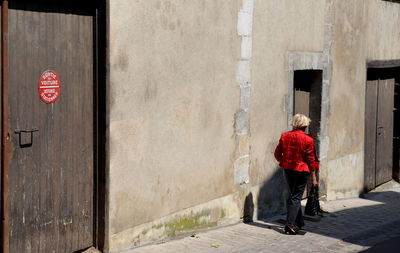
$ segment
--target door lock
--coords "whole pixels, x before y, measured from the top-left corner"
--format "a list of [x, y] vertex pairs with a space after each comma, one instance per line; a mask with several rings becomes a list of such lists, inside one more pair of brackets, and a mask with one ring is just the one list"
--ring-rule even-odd
[[32, 146], [33, 142], [33, 133], [39, 131], [37, 128], [33, 128], [31, 129], [17, 129], [13, 131], [15, 132], [13, 133], [18, 134], [19, 141], [19, 145], [21, 148], [30, 147]]

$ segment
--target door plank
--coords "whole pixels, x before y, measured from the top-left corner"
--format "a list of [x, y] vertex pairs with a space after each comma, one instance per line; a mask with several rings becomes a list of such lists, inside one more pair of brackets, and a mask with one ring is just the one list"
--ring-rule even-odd
[[298, 114], [299, 113], [309, 116], [310, 98], [310, 92], [303, 91], [299, 90], [295, 90], [294, 95], [294, 114]]
[[[294, 93], [294, 111], [293, 109], [294, 114], [299, 114], [299, 113], [309, 116], [310, 102], [310, 92], [298, 90], [295, 90]], [[307, 188], [304, 192], [302, 197], [304, 200], [306, 197], [307, 199], [309, 186], [308, 185]], [[309, 185], [311, 183], [307, 184]]]
[[400, 181], [400, 84], [396, 82], [395, 87], [395, 100], [394, 109], [395, 107], [394, 116], [394, 138], [393, 140], [394, 144], [393, 161], [394, 162], [393, 167], [393, 177], [396, 181]]
[[393, 112], [394, 102], [394, 89], [395, 79], [388, 79], [379, 81], [378, 96], [377, 131], [377, 139], [376, 170], [376, 185], [379, 185], [389, 181], [392, 179], [393, 169], [393, 126], [394, 122], [393, 120], [394, 116]]
[[367, 81], [366, 86], [366, 93], [365, 116], [365, 145], [364, 170], [365, 168], [364, 177], [364, 182], [366, 190], [369, 191], [375, 188], [376, 184], [375, 179], [376, 155], [376, 131], [377, 109], [378, 83], [378, 80], [372, 81]]
[[[33, 146], [24, 148], [19, 146], [17, 134], [12, 136], [13, 154], [10, 164], [11, 219], [10, 234], [10, 252], [72, 252], [93, 246], [93, 91], [93, 12], [85, 10], [85, 4], [78, 5], [67, 2], [35, 2], [22, 0], [13, 2], [10, 12], [10, 60], [10, 90], [9, 94], [10, 102], [11, 129], [39, 127], [39, 132], [34, 133]], [[46, 104], [41, 101], [37, 92], [37, 83], [41, 74], [48, 69], [56, 70], [61, 79], [61, 97], [53, 104]], [[76, 5], [80, 9], [75, 12]]]

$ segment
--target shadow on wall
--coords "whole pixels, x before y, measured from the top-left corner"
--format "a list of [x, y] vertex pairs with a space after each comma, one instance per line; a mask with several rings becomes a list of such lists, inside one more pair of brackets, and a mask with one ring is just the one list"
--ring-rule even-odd
[[[261, 220], [269, 218], [274, 216], [286, 214], [286, 201], [289, 193], [286, 181], [284, 177], [284, 173], [282, 169], [276, 166], [273, 176], [268, 180], [263, 183], [260, 189], [259, 194], [257, 200], [257, 214], [256, 219]], [[246, 222], [252, 222], [254, 215], [254, 206], [253, 194], [250, 192], [245, 199], [243, 221]]]

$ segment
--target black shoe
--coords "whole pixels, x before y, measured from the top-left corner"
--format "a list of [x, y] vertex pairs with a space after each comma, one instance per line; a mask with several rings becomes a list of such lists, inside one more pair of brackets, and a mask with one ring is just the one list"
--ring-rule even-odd
[[295, 235], [297, 234], [297, 230], [293, 227], [287, 226], [285, 226], [285, 234], [291, 235]]

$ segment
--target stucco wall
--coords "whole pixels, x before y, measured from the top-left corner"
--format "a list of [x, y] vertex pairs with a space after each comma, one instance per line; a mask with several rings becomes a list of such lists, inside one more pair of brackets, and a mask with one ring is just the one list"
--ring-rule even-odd
[[280, 170], [274, 158], [273, 153], [282, 132], [288, 130], [288, 116], [287, 99], [289, 94], [288, 83], [293, 73], [288, 70], [288, 56], [290, 52], [322, 52], [324, 47], [324, 31], [325, 1], [317, 0], [298, 1], [286, 0], [267, 1], [259, 0], [255, 2], [253, 29], [253, 51], [252, 74], [253, 80], [251, 110], [251, 159], [250, 180], [253, 190], [261, 190], [260, 195], [254, 199], [260, 206], [264, 215], [271, 215], [282, 210], [285, 196], [281, 194], [286, 186]]
[[364, 124], [365, 102], [366, 64], [368, 60], [385, 60], [400, 59], [400, 48], [397, 44], [400, 40], [400, 4], [376, 0], [357, 0], [351, 1], [342, 0], [333, 2], [333, 16], [334, 32], [332, 51], [332, 78], [330, 94], [329, 138], [330, 142], [328, 157], [328, 195], [328, 199], [357, 196], [363, 190], [364, 182]]
[[[232, 159], [236, 146], [234, 138], [233, 118], [239, 102], [239, 90], [235, 84], [236, 63], [240, 52], [240, 42], [236, 29], [240, 1], [203, 1], [119, 0], [110, 2], [110, 164], [109, 209], [109, 232], [111, 237], [131, 228], [232, 193], [234, 189], [232, 165]], [[110, 247], [114, 245], [111, 238]]]
[[251, 0], [217, 1], [119, 0], [110, 2], [109, 30], [110, 50], [110, 152], [109, 199], [109, 248], [114, 251], [177, 235], [186, 229], [200, 229], [239, 221], [244, 212], [257, 218], [278, 213], [284, 208], [285, 184], [282, 173], [273, 157], [273, 152], [281, 132], [288, 130], [288, 118], [294, 69], [318, 68], [324, 71], [323, 78], [321, 136], [321, 182], [328, 199], [356, 196], [362, 191], [364, 176], [364, 121], [366, 60], [400, 59], [400, 49], [397, 44], [400, 39], [399, 17], [400, 5], [377, 0]]

